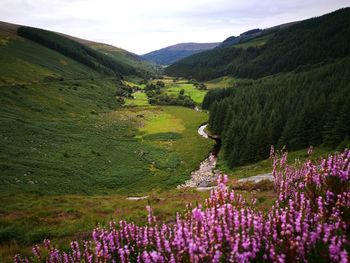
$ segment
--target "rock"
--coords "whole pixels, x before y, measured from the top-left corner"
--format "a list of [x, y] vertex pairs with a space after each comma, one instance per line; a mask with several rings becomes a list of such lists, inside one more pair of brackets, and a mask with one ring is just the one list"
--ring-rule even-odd
[[272, 173], [268, 173], [266, 174], [262, 174], [241, 179], [238, 180], [238, 182], [252, 182], [256, 183], [264, 180], [274, 181], [274, 179]]
[[208, 186], [208, 182], [204, 181], [203, 181], [199, 183], [198, 187], [207, 187]]

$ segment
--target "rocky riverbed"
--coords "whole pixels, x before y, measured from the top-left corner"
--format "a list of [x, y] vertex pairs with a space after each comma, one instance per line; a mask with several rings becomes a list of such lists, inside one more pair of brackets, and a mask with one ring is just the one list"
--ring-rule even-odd
[[[210, 187], [216, 184], [217, 178], [220, 173], [219, 171], [214, 168], [216, 168], [216, 164], [217, 158], [216, 153], [211, 152], [208, 158], [201, 162], [199, 168], [191, 173], [191, 178], [184, 183], [185, 184], [179, 185], [176, 187], [179, 189], [188, 187], [193, 188], [201, 188]], [[205, 138], [209, 138], [208, 134], [205, 131], [206, 126], [207, 128], [207, 124], [203, 124], [205, 125], [200, 126], [198, 130], [198, 134], [203, 137]]]
[[[220, 172], [216, 167], [217, 158], [217, 154], [220, 148], [220, 144], [218, 147], [218, 142], [216, 138], [207, 134], [205, 130], [208, 124], [203, 124], [198, 129], [198, 134], [203, 137], [209, 139], [215, 139], [217, 142], [217, 144], [213, 151], [210, 153], [208, 158], [201, 162], [199, 168], [191, 173], [191, 178], [183, 184], [177, 186], [178, 189], [185, 188], [195, 188], [201, 191], [212, 189], [216, 185], [217, 179], [220, 174]], [[236, 182], [243, 183], [248, 182], [257, 183], [261, 181], [266, 180], [273, 181], [274, 179], [272, 173], [265, 173], [267, 174], [262, 174], [241, 179]]]
[[185, 184], [180, 185], [177, 187], [178, 189], [188, 187], [194, 188], [197, 187], [207, 187], [212, 186], [216, 183], [219, 172], [218, 170], [215, 170], [216, 164], [216, 159], [217, 159], [215, 155], [211, 153], [208, 158], [201, 162], [199, 169], [192, 172], [191, 174], [191, 178], [184, 183]]

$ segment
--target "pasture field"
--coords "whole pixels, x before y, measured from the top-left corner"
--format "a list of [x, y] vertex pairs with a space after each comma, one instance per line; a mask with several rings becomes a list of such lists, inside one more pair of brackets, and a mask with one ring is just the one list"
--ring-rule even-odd
[[194, 85], [190, 83], [171, 83], [173, 84], [166, 85], [166, 93], [170, 95], [177, 96], [179, 95], [180, 90], [184, 89], [184, 95], [190, 96], [197, 105], [200, 105], [202, 102], [207, 91], [203, 90], [200, 90], [194, 87]]
[[145, 106], [150, 105], [148, 101], [148, 98], [146, 94], [142, 92], [138, 91], [132, 94], [134, 98], [132, 100], [131, 98], [125, 99], [125, 105], [128, 106]]

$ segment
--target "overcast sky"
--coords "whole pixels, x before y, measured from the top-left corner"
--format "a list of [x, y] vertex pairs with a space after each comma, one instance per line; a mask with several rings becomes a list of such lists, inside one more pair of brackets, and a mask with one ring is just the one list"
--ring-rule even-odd
[[184, 42], [220, 42], [232, 35], [237, 35], [252, 28], [265, 28], [284, 23], [308, 18], [321, 15], [340, 8], [350, 6], [350, 0], [0, 0], [0, 20], [20, 24], [38, 27], [56, 31], [87, 39], [106, 43], [123, 48], [138, 54], [142, 54], [174, 44]]

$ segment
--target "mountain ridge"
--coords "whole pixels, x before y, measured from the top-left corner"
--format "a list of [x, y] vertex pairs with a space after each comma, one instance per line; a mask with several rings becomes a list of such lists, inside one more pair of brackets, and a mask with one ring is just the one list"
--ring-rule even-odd
[[167, 75], [178, 76], [190, 76], [200, 80], [206, 80], [228, 75], [240, 78], [258, 78], [282, 72], [286, 72], [297, 69], [299, 67], [315, 64], [331, 59], [335, 59], [343, 56], [349, 53], [350, 31], [349, 33], [350, 21], [350, 8], [343, 8], [322, 16], [312, 18], [280, 28], [276, 32], [252, 38], [246, 42], [239, 43], [225, 47], [205, 51], [185, 58], [171, 65], [164, 70]]
[[184, 43], [180, 43], [173, 45], [144, 54], [142, 57], [147, 60], [159, 64], [164, 65], [168, 65], [173, 63], [181, 59], [190, 55], [217, 47], [221, 43], [219, 42], [207, 43], [187, 42]]

